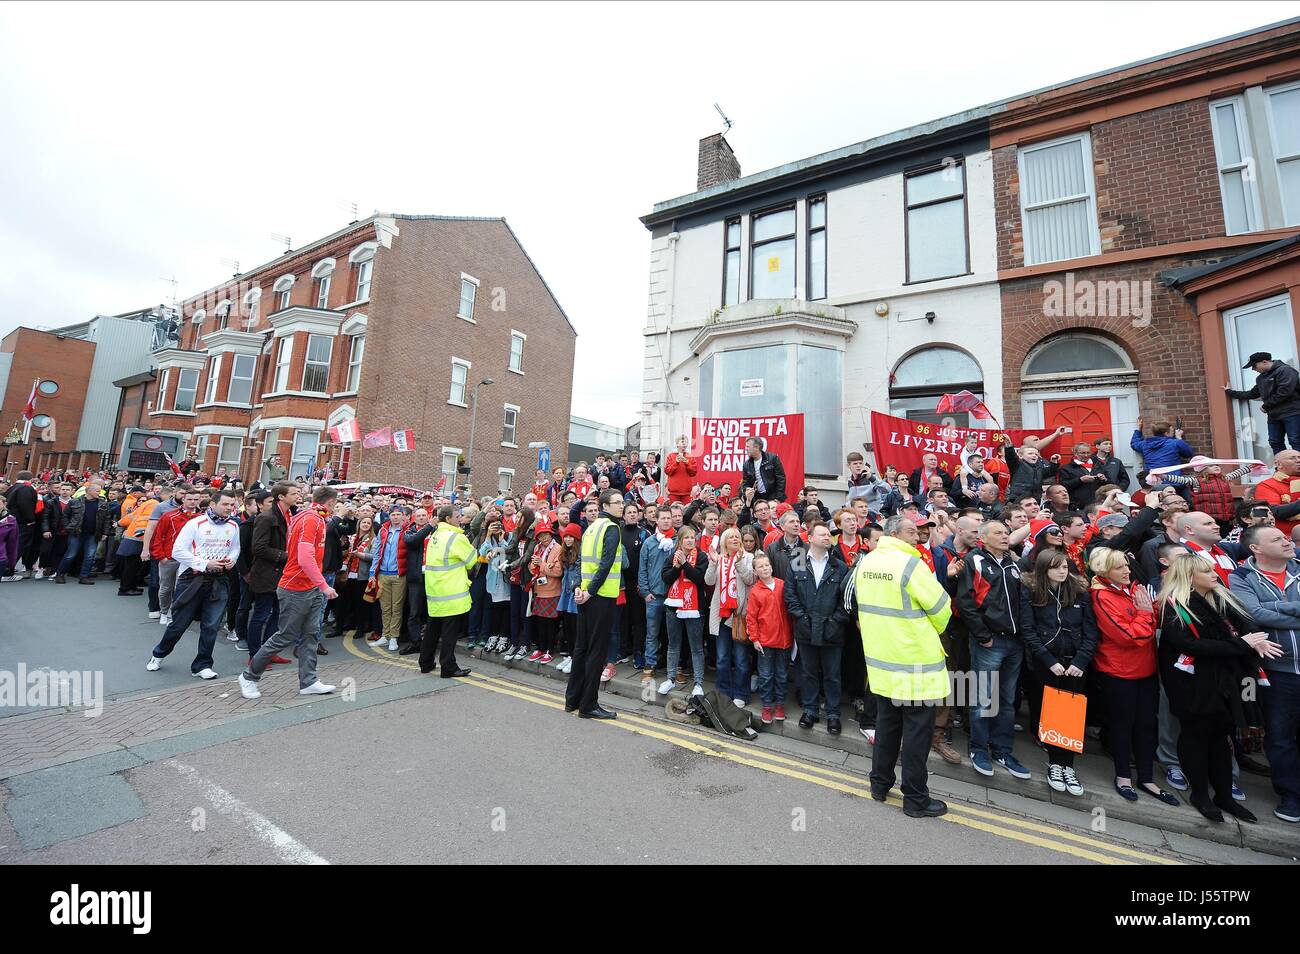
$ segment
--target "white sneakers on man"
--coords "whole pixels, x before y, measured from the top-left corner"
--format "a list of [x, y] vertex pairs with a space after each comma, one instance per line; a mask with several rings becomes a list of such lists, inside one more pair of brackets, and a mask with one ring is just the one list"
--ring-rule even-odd
[[249, 679], [241, 673], [238, 678], [238, 682], [241, 694], [246, 699], [255, 699], [260, 698], [261, 694], [258, 685], [255, 681]]
[[148, 614], [148, 618], [151, 620], [158, 620], [162, 614], [158, 611], [150, 611]]
[[152, 656], [146, 667], [147, 671], [158, 671], [162, 660], [157, 657]]
[[387, 650], [396, 652], [398, 648], [398, 641], [394, 638], [389, 638], [387, 645]]
[[318, 680], [311, 685], [299, 690], [299, 695], [307, 695], [328, 694], [334, 692], [336, 687], [332, 685], [325, 684]]
[[217, 678], [218, 674], [217, 672], [210, 668], [206, 668], [198, 672], [191, 674], [203, 680], [211, 680]]
[[172, 622], [172, 617], [167, 614], [161, 614], [159, 618], [159, 624], [164, 627], [168, 626]]

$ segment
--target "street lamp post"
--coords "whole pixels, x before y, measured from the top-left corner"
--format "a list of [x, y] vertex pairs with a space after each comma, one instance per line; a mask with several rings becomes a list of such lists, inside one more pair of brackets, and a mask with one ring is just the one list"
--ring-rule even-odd
[[475, 436], [478, 389], [482, 386], [494, 384], [494, 380], [490, 378], [485, 378], [476, 384], [472, 392], [471, 405], [471, 428], [468, 452], [466, 459], [467, 483], [472, 483], [472, 467]]

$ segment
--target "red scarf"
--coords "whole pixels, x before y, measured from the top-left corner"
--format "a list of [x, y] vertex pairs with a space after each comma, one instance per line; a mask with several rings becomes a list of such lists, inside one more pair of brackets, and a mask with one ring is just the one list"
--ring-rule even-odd
[[1093, 464], [1092, 460], [1082, 461], [1076, 458], [1074, 462], [1087, 471], [1091, 472]]
[[[683, 572], [672, 585], [664, 602], [664, 606], [675, 607], [679, 618], [693, 618], [699, 616], [699, 599], [697, 587]], [[696, 549], [691, 554], [686, 560], [693, 568], [697, 563], [700, 551]]]
[[850, 566], [854, 566], [861, 544], [861, 538], [855, 533], [851, 539], [851, 542], [846, 542], [846, 535], [840, 534], [839, 546], [846, 563]]
[[721, 596], [720, 609], [720, 615], [722, 619], [728, 619], [738, 608], [738, 580], [735, 567], [735, 558], [730, 556], [723, 556], [721, 560], [719, 592]]
[[1230, 574], [1236, 567], [1236, 562], [1222, 550], [1217, 544], [1208, 550], [1193, 541], [1187, 540], [1180, 541], [1193, 552], [1201, 555], [1212, 563], [1216, 573], [1225, 587], [1229, 585]]

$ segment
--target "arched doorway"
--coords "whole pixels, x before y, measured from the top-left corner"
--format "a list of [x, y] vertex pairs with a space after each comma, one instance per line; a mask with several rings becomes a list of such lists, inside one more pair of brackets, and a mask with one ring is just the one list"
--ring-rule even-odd
[[1026, 428], [1053, 428], [1063, 425], [1072, 429], [1053, 450], [1065, 455], [1076, 442], [1094, 443], [1104, 438], [1113, 440], [1116, 455], [1132, 470], [1137, 463], [1128, 443], [1138, 415], [1137, 390], [1138, 372], [1126, 352], [1115, 343], [1103, 337], [1083, 332], [1072, 332], [1046, 339], [1035, 346], [1026, 357], [1022, 372], [1022, 416]]
[[964, 351], [950, 346], [931, 346], [915, 351], [898, 363], [890, 377], [889, 395], [891, 415], [912, 420], [949, 424], [960, 427], [970, 427], [969, 415], [964, 411], [940, 416], [933, 410], [943, 394], [967, 390], [984, 400], [984, 388], [982, 370], [974, 358]]

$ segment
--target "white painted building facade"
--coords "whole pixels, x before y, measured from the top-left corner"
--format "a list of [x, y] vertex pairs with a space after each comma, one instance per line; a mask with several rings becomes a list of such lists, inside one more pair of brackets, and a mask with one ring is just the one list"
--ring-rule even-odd
[[996, 267], [993, 174], [982, 113], [967, 113], [708, 188], [655, 206], [643, 221], [651, 232], [651, 265], [643, 382], [641, 450], [670, 448], [677, 434], [688, 433], [692, 416], [740, 416], [801, 412], [805, 415], [805, 469], [808, 483], [840, 500], [850, 451], [870, 449], [870, 411], [934, 421], [933, 408], [942, 392], [970, 388], [1001, 417], [1001, 310]]

